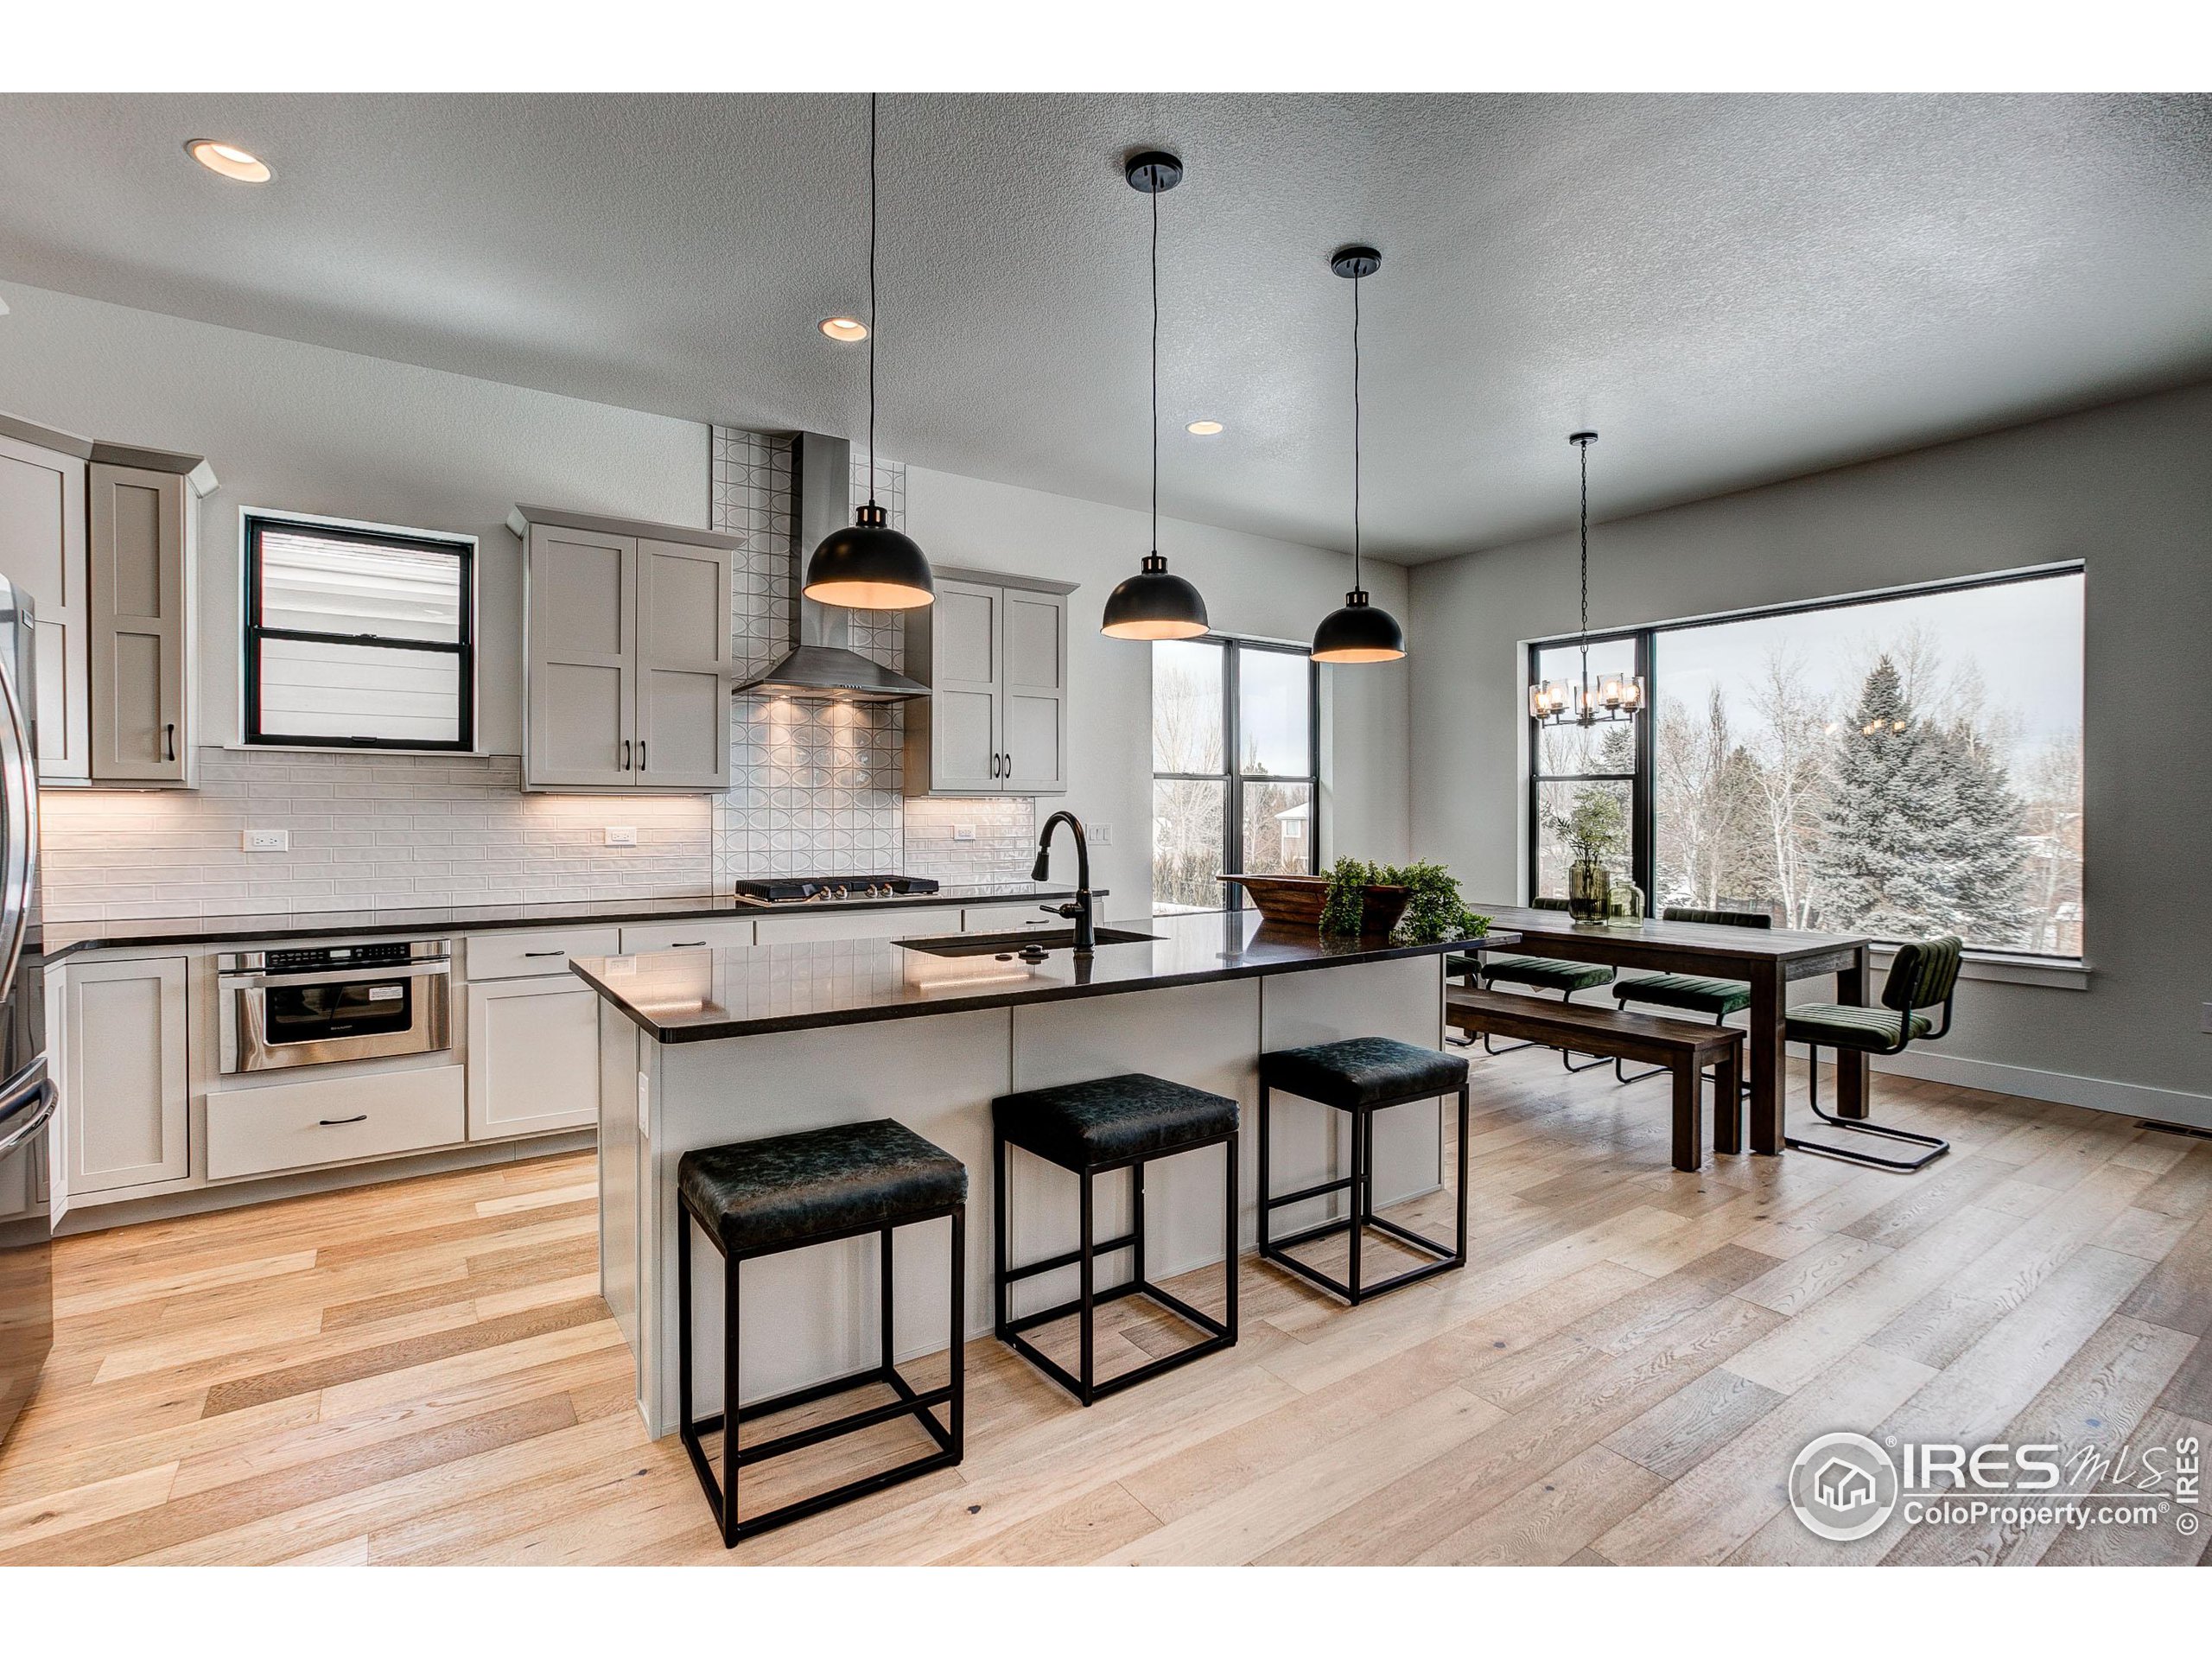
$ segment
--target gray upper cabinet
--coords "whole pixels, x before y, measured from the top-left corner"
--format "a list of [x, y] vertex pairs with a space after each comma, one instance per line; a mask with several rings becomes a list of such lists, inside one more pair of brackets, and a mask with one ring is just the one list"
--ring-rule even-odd
[[90, 702], [92, 774], [98, 779], [145, 784], [190, 784], [194, 775], [194, 734], [188, 715], [194, 519], [188, 480], [178, 474], [96, 462], [90, 467]]
[[910, 792], [957, 796], [1058, 794], [1066, 791], [1067, 596], [1074, 584], [938, 567], [935, 604], [907, 613], [906, 671], [932, 688], [928, 701], [910, 707], [906, 723], [906, 777]]
[[212, 469], [200, 457], [95, 442], [0, 414], [0, 573], [26, 590], [35, 607], [37, 666], [34, 701], [41, 779], [48, 783], [188, 786], [194, 781], [194, 605], [197, 503], [217, 486]]
[[31, 595], [37, 623], [35, 702], [41, 779], [45, 782], [89, 782], [89, 705], [86, 685], [86, 459], [0, 435], [0, 574]]
[[737, 538], [710, 532], [522, 506], [509, 521], [526, 543], [525, 785], [532, 789], [603, 791], [632, 789], [720, 791], [729, 783], [732, 555]]

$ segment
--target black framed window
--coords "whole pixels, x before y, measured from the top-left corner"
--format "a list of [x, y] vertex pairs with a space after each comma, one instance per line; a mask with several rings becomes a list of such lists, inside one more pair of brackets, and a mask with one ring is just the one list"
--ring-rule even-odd
[[[1528, 812], [1529, 893], [1560, 895], [1575, 833], [1621, 828], [1608, 862], [1635, 875], [1654, 913], [1666, 905], [1764, 912], [1782, 926], [1852, 931], [1897, 941], [1955, 932], [1976, 951], [2078, 959], [2082, 951], [2084, 854], [2082, 737], [2085, 587], [2082, 567], [2071, 563], [1673, 623], [1592, 638], [1592, 670], [1643, 672], [1652, 711], [1635, 726], [1531, 727]], [[1546, 679], [1576, 677], [1580, 662], [1574, 640], [1532, 645], [1527, 666]]]
[[1215, 635], [1192, 640], [1156, 642], [1153, 648], [1154, 832], [1153, 881], [1154, 913], [1221, 909], [1241, 899], [1241, 891], [1218, 882], [1221, 873], [1309, 874], [1319, 868], [1317, 819], [1319, 772], [1317, 668], [1304, 648]]
[[244, 523], [244, 739], [248, 744], [437, 751], [472, 751], [475, 740], [475, 538], [249, 512]]

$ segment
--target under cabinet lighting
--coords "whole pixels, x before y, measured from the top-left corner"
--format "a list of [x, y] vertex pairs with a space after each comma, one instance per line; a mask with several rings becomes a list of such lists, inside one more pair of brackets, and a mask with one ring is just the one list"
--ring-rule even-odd
[[245, 149], [225, 142], [199, 138], [186, 143], [188, 153], [206, 168], [226, 178], [246, 183], [265, 183], [273, 177], [272, 171], [265, 162]]

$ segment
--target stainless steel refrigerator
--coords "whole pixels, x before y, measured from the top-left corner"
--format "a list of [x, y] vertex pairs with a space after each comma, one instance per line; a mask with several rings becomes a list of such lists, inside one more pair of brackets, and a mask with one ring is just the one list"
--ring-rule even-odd
[[52, 1340], [52, 1198], [48, 1157], [48, 1124], [58, 1100], [46, 1053], [42, 939], [40, 915], [33, 606], [29, 595], [0, 577], [0, 1443], [3, 1443], [36, 1385]]

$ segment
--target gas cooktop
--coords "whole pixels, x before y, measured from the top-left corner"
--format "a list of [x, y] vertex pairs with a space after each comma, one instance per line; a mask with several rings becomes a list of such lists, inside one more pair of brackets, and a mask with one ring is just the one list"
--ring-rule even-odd
[[734, 895], [741, 901], [760, 905], [789, 905], [822, 903], [924, 895], [939, 892], [940, 883], [934, 879], [885, 874], [852, 876], [747, 878], [734, 883]]

